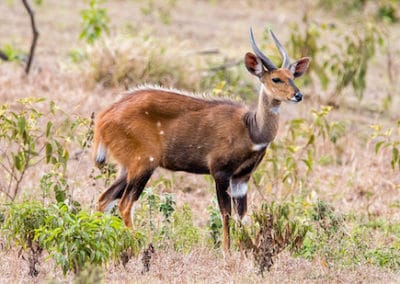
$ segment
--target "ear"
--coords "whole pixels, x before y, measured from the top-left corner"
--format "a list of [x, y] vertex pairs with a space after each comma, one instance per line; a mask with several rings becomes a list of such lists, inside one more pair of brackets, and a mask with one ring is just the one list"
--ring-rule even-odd
[[247, 69], [250, 73], [260, 78], [261, 78], [264, 73], [265, 72], [261, 61], [257, 56], [252, 53], [248, 52], [249, 53], [246, 53], [244, 62]]
[[290, 72], [292, 73], [295, 78], [302, 76], [305, 73], [309, 66], [310, 60], [310, 58], [308, 57], [304, 57], [292, 63], [289, 67]]

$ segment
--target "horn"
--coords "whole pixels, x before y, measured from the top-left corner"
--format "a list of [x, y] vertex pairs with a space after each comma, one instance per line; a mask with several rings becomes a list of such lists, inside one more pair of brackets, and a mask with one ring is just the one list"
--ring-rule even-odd
[[278, 49], [280, 53], [283, 58], [283, 60], [281, 68], [289, 68], [290, 63], [290, 59], [285, 49], [279, 41], [275, 35], [272, 31], [271, 28], [269, 31], [274, 41], [276, 46]]
[[253, 33], [251, 26], [249, 31], [250, 33], [250, 40], [252, 48], [255, 53], [261, 60], [264, 66], [269, 70], [273, 70], [277, 69], [277, 68], [267, 56], [265, 56], [257, 46], [255, 42], [254, 36]]

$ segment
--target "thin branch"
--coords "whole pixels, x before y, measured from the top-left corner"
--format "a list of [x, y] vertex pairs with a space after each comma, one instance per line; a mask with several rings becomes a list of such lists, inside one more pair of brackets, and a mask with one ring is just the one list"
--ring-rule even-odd
[[31, 64], [33, 59], [36, 46], [37, 40], [39, 36], [39, 33], [36, 27], [35, 19], [34, 17], [34, 13], [31, 8], [27, 1], [28, 0], [22, 0], [23, 3], [30, 17], [31, 24], [33, 35], [33, 39], [31, 45], [29, 56], [25, 70], [26, 74], [28, 74], [30, 70]]
[[225, 70], [239, 65], [244, 61], [241, 59], [239, 60], [228, 62], [222, 65], [214, 67], [208, 69], [208, 71], [216, 71]]
[[0, 189], [0, 193], [1, 192], [7, 196], [12, 202], [13, 198], [6, 190], [5, 192], [5, 190], [2, 186]]

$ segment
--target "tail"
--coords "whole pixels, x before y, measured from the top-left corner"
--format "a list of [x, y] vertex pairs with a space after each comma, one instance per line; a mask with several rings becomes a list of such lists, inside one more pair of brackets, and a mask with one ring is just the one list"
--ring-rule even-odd
[[102, 167], [106, 163], [107, 157], [107, 150], [103, 143], [97, 139], [95, 139], [94, 147], [95, 159], [95, 163], [97, 167]]

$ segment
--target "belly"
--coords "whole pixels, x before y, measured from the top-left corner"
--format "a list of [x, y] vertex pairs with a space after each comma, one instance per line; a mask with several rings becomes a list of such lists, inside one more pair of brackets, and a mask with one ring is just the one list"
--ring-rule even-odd
[[167, 152], [161, 161], [161, 167], [169, 170], [176, 171], [183, 171], [191, 173], [202, 174], [208, 174], [210, 173], [206, 159], [206, 154], [202, 153], [201, 151], [197, 151], [192, 149], [190, 151], [184, 147], [177, 148], [173, 151]]

